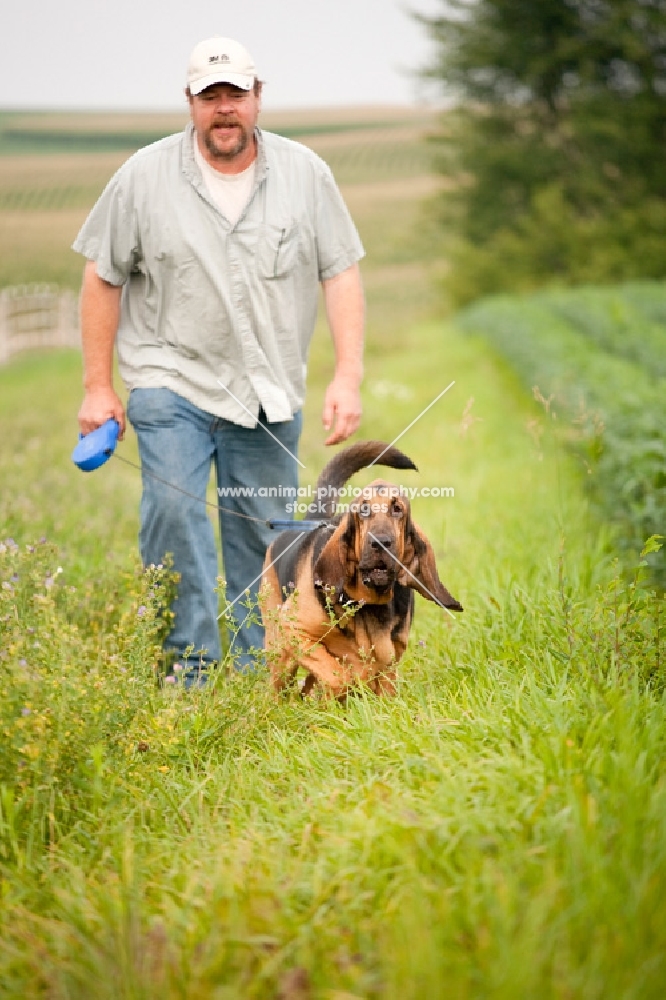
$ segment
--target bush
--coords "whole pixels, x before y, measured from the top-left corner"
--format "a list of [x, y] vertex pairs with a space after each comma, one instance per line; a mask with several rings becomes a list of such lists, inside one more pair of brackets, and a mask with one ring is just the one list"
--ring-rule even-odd
[[570, 205], [559, 183], [538, 190], [531, 199], [528, 211], [503, 225], [486, 238], [477, 240], [461, 237], [454, 222], [447, 222], [447, 214], [443, 214], [444, 225], [452, 231], [452, 238], [442, 248], [450, 266], [444, 279], [444, 292], [452, 306], [464, 306], [485, 295], [507, 292], [522, 292], [554, 286], [609, 283], [639, 279], [662, 279], [666, 273], [666, 243], [662, 237], [666, 227], [666, 201], [652, 199], [637, 207], [606, 205], [603, 211], [583, 213]]

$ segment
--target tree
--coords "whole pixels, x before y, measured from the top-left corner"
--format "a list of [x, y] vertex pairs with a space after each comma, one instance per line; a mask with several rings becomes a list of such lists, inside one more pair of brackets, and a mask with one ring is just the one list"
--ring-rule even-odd
[[491, 291], [527, 288], [553, 281], [572, 283], [666, 276], [666, 170], [663, 165], [666, 136], [666, 0], [442, 0], [441, 15], [422, 19], [436, 44], [436, 59], [428, 74], [440, 82], [444, 94], [457, 98], [454, 110], [444, 115], [438, 141], [440, 170], [457, 182], [440, 201], [450, 267], [448, 290], [457, 304]]

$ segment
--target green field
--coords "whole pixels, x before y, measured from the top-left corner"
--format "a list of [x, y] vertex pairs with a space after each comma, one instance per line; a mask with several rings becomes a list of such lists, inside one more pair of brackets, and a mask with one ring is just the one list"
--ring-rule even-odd
[[[453, 379], [456, 384], [398, 443], [420, 468], [398, 480], [409, 486], [454, 487], [455, 497], [414, 500], [414, 514], [433, 542], [442, 578], [466, 609], [455, 621], [418, 597], [416, 619], [395, 700], [359, 695], [343, 707], [317, 701], [275, 702], [264, 676], [219, 676], [213, 688], [189, 695], [154, 682], [162, 584], [141, 577], [136, 560], [139, 473], [114, 459], [96, 473], [84, 476], [70, 462], [80, 398], [80, 359], [75, 351], [27, 354], [0, 370], [0, 524], [0, 931], [0, 995], [8, 998], [247, 1000], [455, 999], [652, 1000], [662, 997], [666, 971], [666, 742], [663, 602], [650, 590], [638, 544], [622, 547], [618, 527], [590, 504], [586, 468], [548, 407], [534, 398], [524, 370], [492, 334], [525, 319], [522, 345], [537, 335], [524, 317], [543, 304], [508, 303], [505, 328], [491, 311], [454, 323], [437, 319], [428, 197], [436, 186], [427, 170], [407, 125], [329, 132], [307, 141], [350, 174], [343, 187], [368, 249], [364, 270], [370, 312], [362, 436], [393, 440]], [[67, 258], [68, 227], [86, 212], [81, 206], [3, 209], [2, 281], [53, 278], [75, 284], [80, 266]], [[111, 153], [13, 154], [0, 158], [0, 197], [32, 169], [24, 190], [75, 188], [113, 168]], [[313, 344], [301, 456], [311, 483], [327, 459], [319, 416], [332, 351], [321, 323]], [[589, 302], [564, 296], [548, 307], [586, 331], [585, 349], [628, 351], [628, 333], [617, 334], [604, 292], [590, 292]], [[620, 294], [627, 323], [633, 294], [657, 326], [663, 321], [666, 295], [652, 288]], [[120, 454], [137, 457], [131, 433]]]

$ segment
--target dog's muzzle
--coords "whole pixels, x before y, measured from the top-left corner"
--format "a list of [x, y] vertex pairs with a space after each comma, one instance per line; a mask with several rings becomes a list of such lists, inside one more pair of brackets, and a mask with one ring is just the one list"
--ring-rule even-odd
[[383, 589], [392, 586], [396, 578], [396, 570], [395, 565], [388, 565], [391, 557], [387, 555], [385, 559], [376, 559], [371, 565], [365, 564], [359, 564], [359, 574], [364, 586], [379, 589]]

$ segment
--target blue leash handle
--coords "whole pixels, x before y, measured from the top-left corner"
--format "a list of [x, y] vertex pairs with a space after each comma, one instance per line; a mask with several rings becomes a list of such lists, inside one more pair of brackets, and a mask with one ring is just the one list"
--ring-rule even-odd
[[79, 441], [72, 453], [72, 461], [83, 471], [89, 472], [98, 468], [110, 458], [116, 447], [119, 431], [119, 423], [112, 418], [87, 435], [79, 434]]

